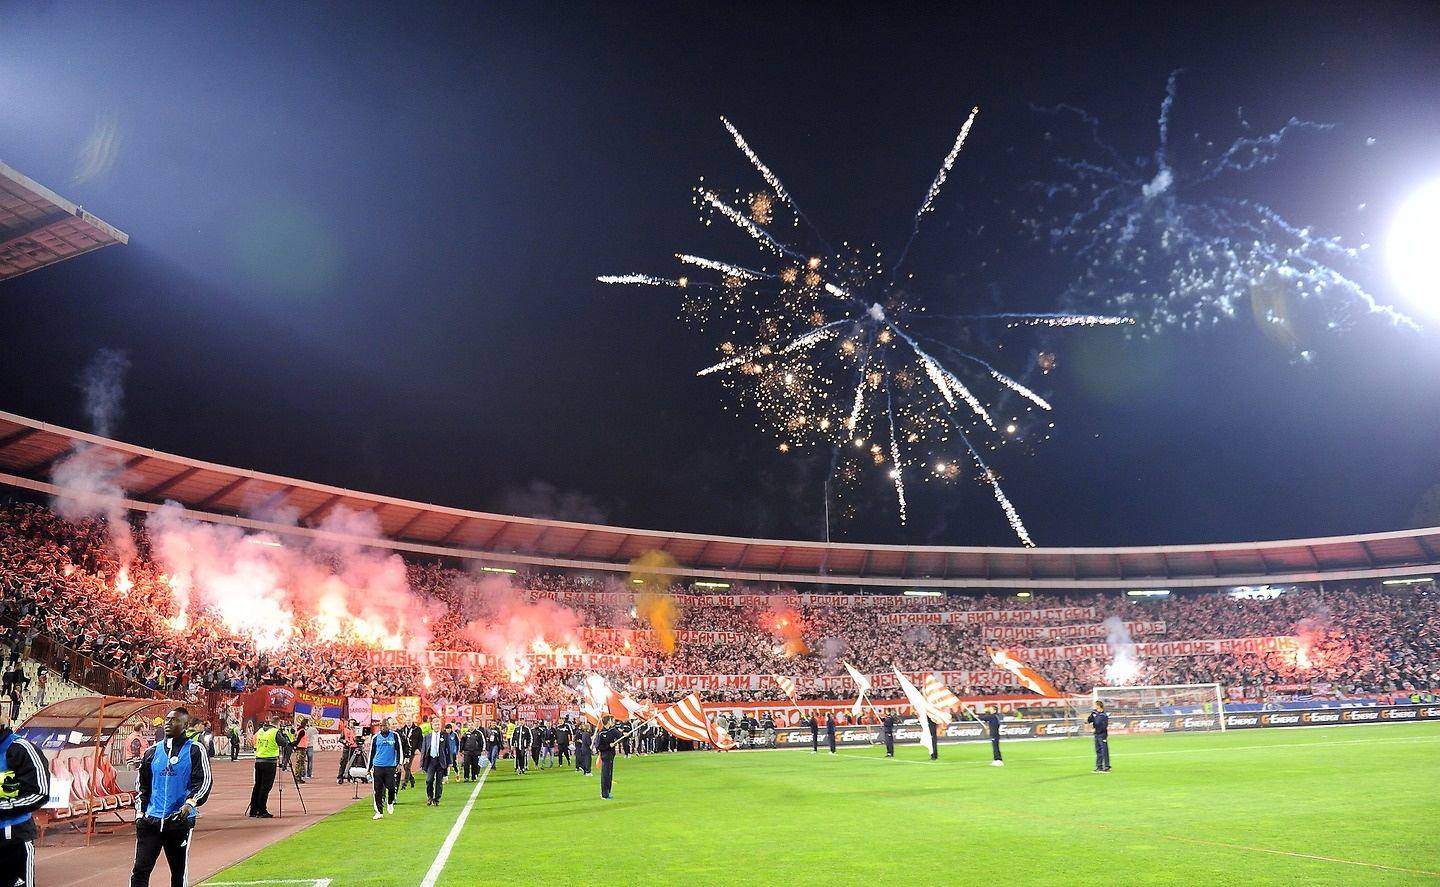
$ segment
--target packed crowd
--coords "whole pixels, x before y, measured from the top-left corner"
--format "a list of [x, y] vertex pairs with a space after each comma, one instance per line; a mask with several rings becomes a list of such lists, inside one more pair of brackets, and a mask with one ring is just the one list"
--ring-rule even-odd
[[[582, 674], [536, 668], [521, 677], [498, 668], [428, 671], [374, 664], [365, 644], [321, 640], [301, 618], [296, 635], [277, 647], [263, 649], [212, 613], [197, 609], [177, 627], [175, 601], [142, 527], [133, 527], [137, 553], [122, 562], [114, 553], [101, 520], [68, 523], [43, 506], [15, 502], [0, 508], [0, 640], [10, 648], [23, 648], [39, 637], [123, 673], [136, 689], [183, 695], [214, 689], [236, 692], [271, 682], [336, 696], [422, 695], [452, 701], [571, 703]], [[1142, 659], [1136, 683], [1218, 682], [1229, 687], [1316, 686], [1347, 695], [1440, 687], [1440, 596], [1431, 588], [1294, 590], [1272, 599], [1242, 599], [1220, 592], [1183, 593], [1155, 599], [1115, 595], [958, 595], [904, 600], [906, 609], [985, 610], [1094, 606], [1102, 616], [1165, 622], [1164, 635], [1135, 637], [1135, 641], [1303, 635], [1307, 657], [1292, 652]], [[622, 640], [590, 637], [579, 644], [585, 651], [643, 657], [645, 667], [607, 675], [621, 688], [641, 675], [779, 674], [795, 678], [844, 674], [845, 660], [870, 673], [898, 665], [904, 670], [995, 671], [979, 625], [888, 625], [877, 620], [878, 609], [773, 605], [751, 607], [679, 605], [673, 629], [736, 632], [739, 642], [678, 644], [669, 652], [658, 647], [651, 618], [612, 593], [598, 602], [560, 601], [572, 626], [631, 629]], [[475, 584], [461, 570], [435, 562], [407, 562], [410, 590], [444, 604], [444, 615], [429, 625], [431, 650], [484, 650], [483, 638], [472, 630], [476, 619], [494, 616], [494, 602], [474, 600]], [[525, 600], [525, 589], [546, 592], [623, 591], [626, 586], [589, 576], [553, 573], [495, 578], [514, 600]], [[1107, 657], [1036, 662], [1035, 667], [1063, 692], [1083, 692], [1104, 680]], [[768, 681], [764, 690], [724, 691], [728, 698], [782, 699], [780, 689]], [[953, 688], [975, 695], [1021, 692], [1009, 684]], [[681, 694], [659, 691], [646, 694], [661, 701]], [[1007, 645], [1023, 660], [1025, 645]], [[1074, 642], [1034, 641], [1034, 647]], [[580, 638], [545, 638], [557, 644]]]

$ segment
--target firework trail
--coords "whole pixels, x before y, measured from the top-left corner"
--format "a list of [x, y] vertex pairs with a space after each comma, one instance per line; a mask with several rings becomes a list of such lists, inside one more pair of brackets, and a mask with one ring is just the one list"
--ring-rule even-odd
[[[1356, 309], [1384, 317], [1399, 327], [1418, 328], [1413, 320], [1378, 300], [1351, 276], [1360, 266], [1368, 246], [1346, 246], [1338, 238], [1321, 236], [1308, 226], [1292, 224], [1262, 202], [1217, 194], [1214, 185], [1265, 167], [1279, 158], [1282, 142], [1299, 133], [1329, 131], [1333, 126], [1292, 118], [1273, 133], [1239, 137], [1222, 153], [1180, 167], [1170, 140], [1179, 71], [1170, 74], [1158, 118], [1158, 145], [1152, 157], [1129, 161], [1100, 137], [1100, 120], [1075, 106], [1061, 105], [1034, 110], [1079, 122], [1086, 135], [1083, 156], [1056, 159], [1064, 175], [1059, 182], [1031, 184], [1046, 200], [1043, 214], [1028, 221], [1034, 233], [1080, 265], [1081, 274], [1064, 294], [1063, 305], [1075, 308], [1093, 303], [1135, 319], [1142, 336], [1173, 326], [1192, 330], [1232, 318], [1246, 303], [1266, 333], [1295, 349], [1303, 360], [1313, 356], [1298, 345], [1298, 309], [1302, 304], [1316, 306], [1326, 328], [1338, 329], [1350, 322]], [[1031, 321], [1054, 327], [1067, 324], [1037, 320]]]
[[[893, 487], [902, 524], [908, 517], [906, 472], [928, 471], [934, 452], [956, 451], [975, 467], [977, 480], [989, 487], [1016, 536], [1026, 547], [1035, 544], [972, 437], [1015, 432], [1013, 423], [1000, 432], [992, 404], [983, 403], [969, 377], [998, 385], [997, 394], [1023, 396], [1035, 409], [1052, 409], [1044, 398], [980, 358], [948, 343], [972, 324], [1002, 323], [1011, 328], [1027, 326], [1104, 326], [1128, 323], [1130, 319], [1093, 314], [1035, 313], [940, 315], [928, 313], [902, 267], [926, 215], [930, 213], [975, 123], [977, 108], [970, 113], [919, 206], [906, 242], [887, 267], [880, 252], [843, 245], [835, 251], [802, 213], [792, 195], [727, 118], [721, 122], [769, 189], [726, 197], [702, 183], [693, 196], [706, 225], [723, 218], [768, 252], [767, 263], [755, 268], [687, 253], [675, 254], [682, 265], [720, 275], [719, 283], [635, 274], [601, 276], [599, 282], [678, 287], [685, 293], [681, 316], [724, 331], [718, 361], [698, 371], [699, 376], [716, 375], [756, 411], [761, 426], [777, 436], [782, 453], [804, 445], [831, 447], [831, 480], [854, 482], [866, 466], [884, 471]], [[957, 459], [934, 461], [934, 477], [956, 478]], [[950, 367], [920, 342], [925, 341], [960, 361]], [[829, 484], [842, 499], [844, 485]], [[782, 239], [781, 230], [795, 232], [794, 238]]]

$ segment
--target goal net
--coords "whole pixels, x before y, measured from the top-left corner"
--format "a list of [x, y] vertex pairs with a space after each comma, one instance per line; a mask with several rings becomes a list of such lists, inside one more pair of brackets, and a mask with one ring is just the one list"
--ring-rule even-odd
[[1094, 687], [1089, 702], [1102, 702], [1112, 717], [1172, 717], [1176, 719], [1170, 729], [1185, 731], [1224, 730], [1224, 695], [1220, 684], [1151, 685], [1111, 687]]

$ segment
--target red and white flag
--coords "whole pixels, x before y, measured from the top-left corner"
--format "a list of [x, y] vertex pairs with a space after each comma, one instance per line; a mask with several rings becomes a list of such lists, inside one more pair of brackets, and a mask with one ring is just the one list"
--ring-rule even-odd
[[924, 680], [924, 695], [927, 702], [931, 707], [930, 717], [943, 725], [950, 725], [953, 713], [960, 705], [960, 699], [933, 673], [928, 673]]
[[780, 676], [772, 673], [771, 676], [783, 692], [793, 701], [798, 701], [797, 696], [797, 681], [793, 678], [784, 676]]
[[733, 747], [733, 743], [728, 736], [720, 732], [707, 718], [698, 695], [693, 692], [681, 700], [661, 710], [654, 718], [655, 723], [677, 738], [710, 743], [718, 750], [727, 750]]

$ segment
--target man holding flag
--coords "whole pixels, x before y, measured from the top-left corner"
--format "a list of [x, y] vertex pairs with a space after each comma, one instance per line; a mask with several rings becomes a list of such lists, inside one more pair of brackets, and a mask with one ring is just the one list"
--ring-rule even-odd
[[902, 690], [916, 713], [921, 730], [921, 742], [930, 754], [931, 760], [938, 760], [938, 741], [936, 724], [948, 725], [952, 719], [949, 709], [936, 703], [943, 703], [944, 696], [931, 686], [932, 680], [945, 694], [950, 692], [932, 676], [927, 677], [927, 693], [923, 693], [896, 667], [892, 667]]

